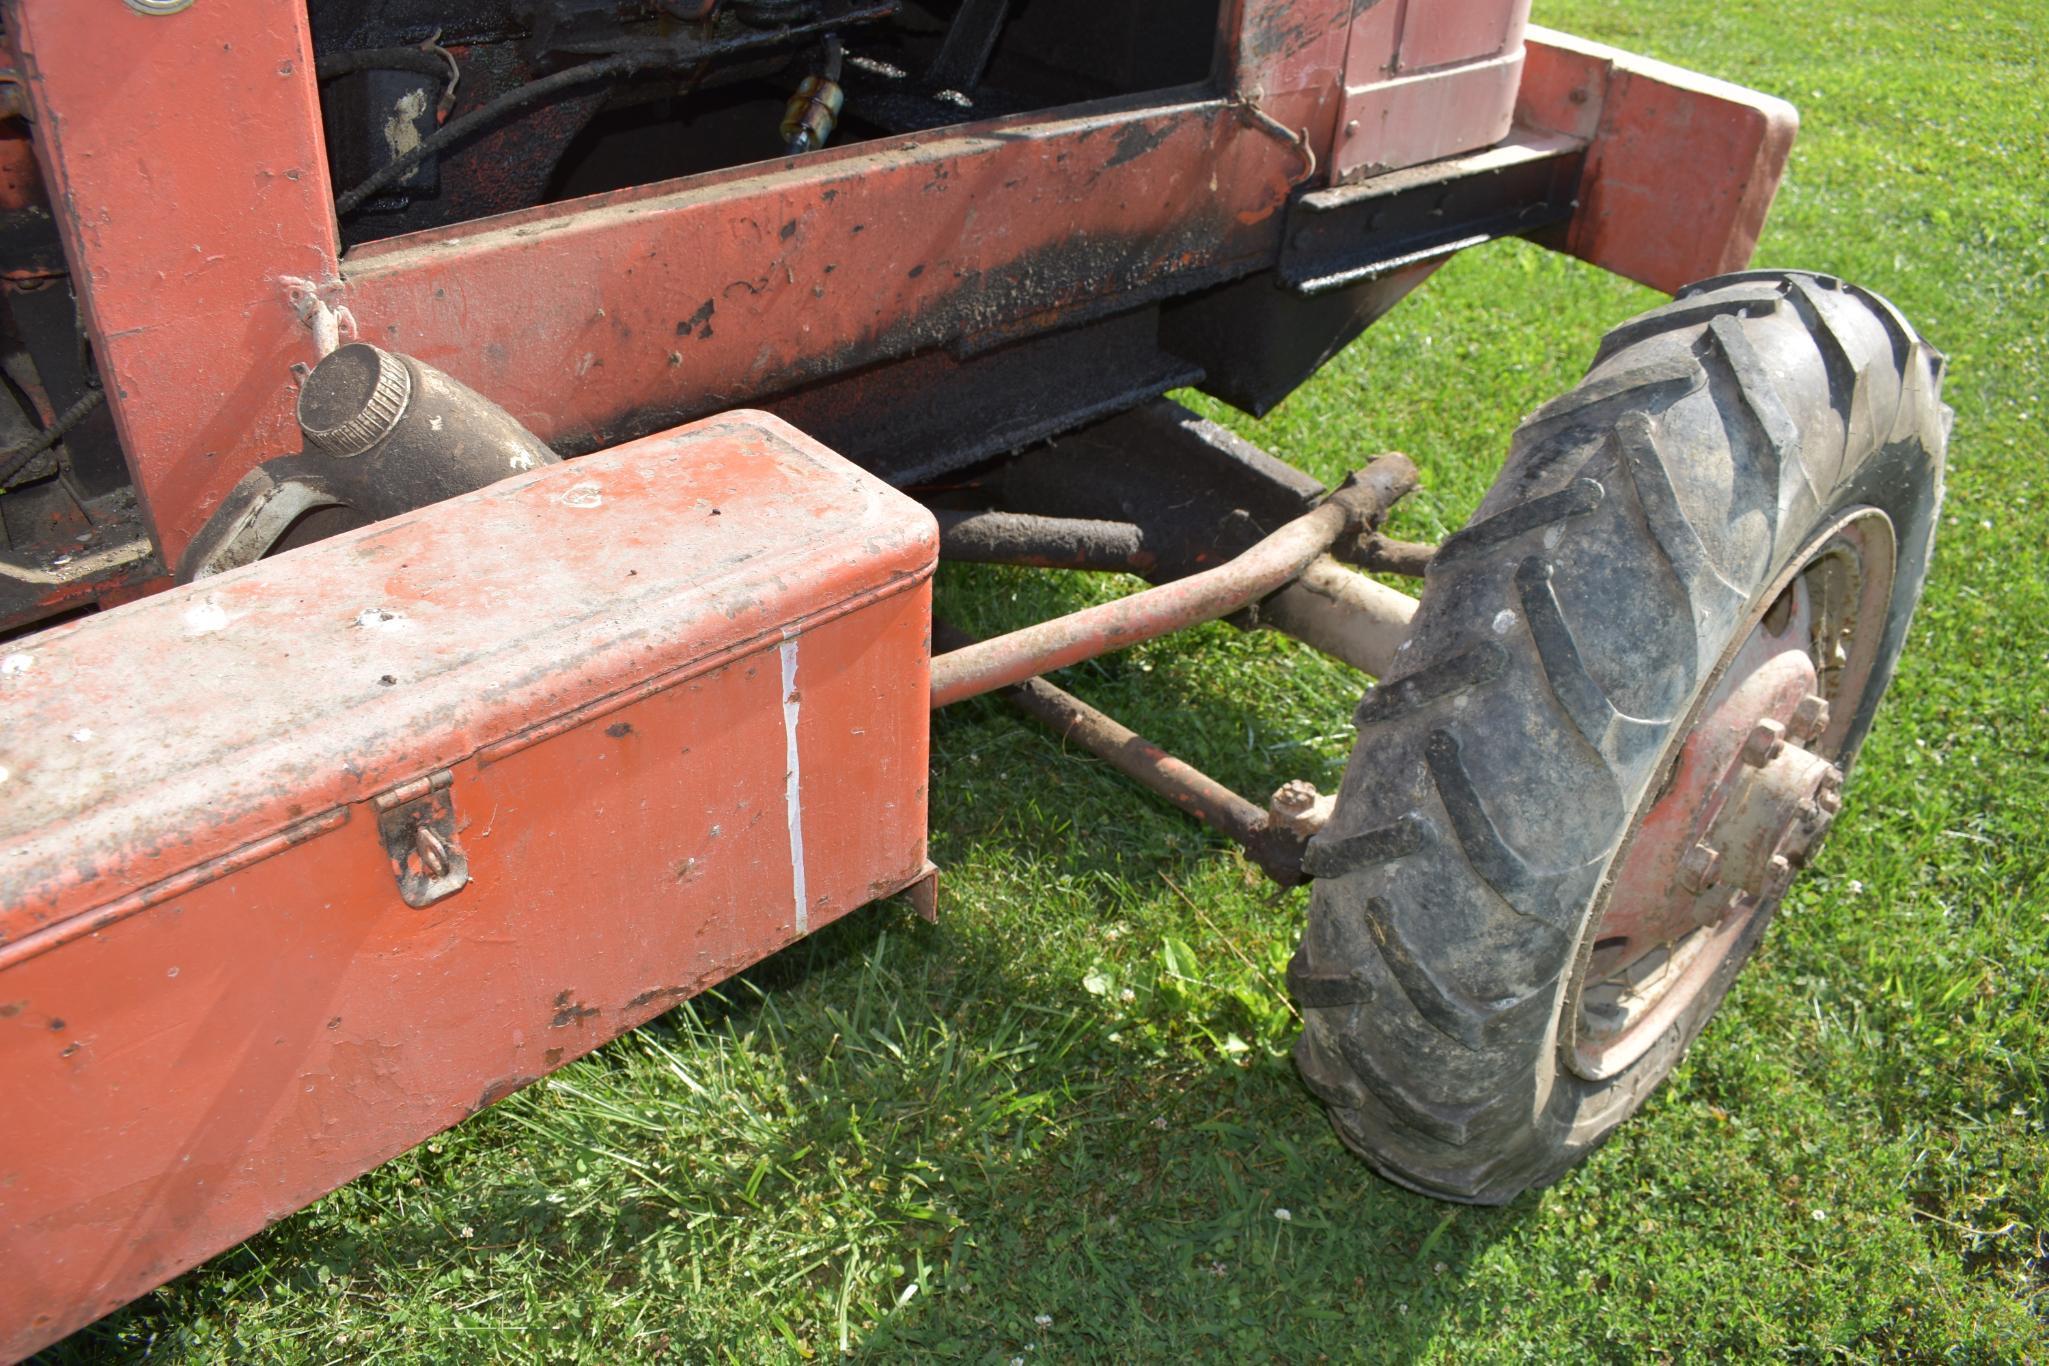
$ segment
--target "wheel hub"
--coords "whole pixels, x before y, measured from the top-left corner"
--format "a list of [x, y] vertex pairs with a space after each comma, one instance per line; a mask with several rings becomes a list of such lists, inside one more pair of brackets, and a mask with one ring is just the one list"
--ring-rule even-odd
[[1854, 521], [1836, 527], [1834, 539], [1791, 574], [1730, 656], [1666, 770], [1665, 780], [1616, 861], [1568, 999], [1569, 1052], [1574, 1070], [1594, 1080], [1615, 1075], [1639, 1057], [1723, 968], [1739, 961], [1746, 936], [1774, 907], [1840, 810], [1844, 774], [1833, 760], [1845, 734], [1827, 699], [1861, 683], [1863, 649], [1845, 649], [1874, 590], [1890, 585], [1890, 543]]
[[[1744, 900], [1780, 894], [1840, 807], [1843, 774], [1834, 764], [1802, 747], [1818, 734], [1821, 726], [1810, 725], [1797, 739], [1785, 726], [1770, 718], [1759, 718], [1722, 787], [1727, 794], [1700, 841], [1683, 858], [1674, 900], [1688, 900], [1695, 925], [1715, 923]], [[1825, 726], [1828, 705], [1817, 695], [1805, 696], [1795, 714], [1817, 715]]]

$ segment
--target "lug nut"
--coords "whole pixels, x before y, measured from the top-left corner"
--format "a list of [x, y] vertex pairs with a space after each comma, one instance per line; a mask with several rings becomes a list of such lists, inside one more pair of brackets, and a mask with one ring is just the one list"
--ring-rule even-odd
[[1767, 718], [1758, 721], [1746, 739], [1741, 754], [1743, 762], [1748, 766], [1762, 768], [1778, 757], [1785, 748], [1786, 727], [1780, 722]]
[[1703, 841], [1693, 845], [1682, 858], [1679, 871], [1681, 885], [1692, 894], [1704, 893], [1718, 881], [1721, 853]]
[[1320, 793], [1313, 783], [1300, 779], [1286, 782], [1273, 793], [1269, 800], [1268, 815], [1269, 823], [1304, 838], [1314, 836], [1328, 821], [1336, 799]]
[[1804, 697], [1797, 706], [1793, 715], [1791, 728], [1796, 737], [1804, 743], [1817, 739], [1826, 730], [1830, 717], [1830, 710], [1827, 702], [1818, 695], [1811, 694]]
[[1290, 780], [1275, 791], [1270, 801], [1275, 811], [1297, 813], [1309, 809], [1314, 803], [1318, 794], [1316, 787], [1305, 780]]
[[1766, 875], [1764, 887], [1767, 894], [1774, 896], [1782, 894], [1790, 884], [1794, 872], [1791, 862], [1786, 856], [1775, 854], [1771, 858]]
[[1832, 767], [1820, 780], [1815, 791], [1814, 800], [1816, 807], [1825, 818], [1831, 818], [1837, 814], [1842, 804], [1843, 775]]

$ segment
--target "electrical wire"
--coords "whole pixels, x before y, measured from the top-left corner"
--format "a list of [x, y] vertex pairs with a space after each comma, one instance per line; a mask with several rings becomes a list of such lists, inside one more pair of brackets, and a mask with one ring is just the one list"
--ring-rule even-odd
[[564, 69], [508, 91], [448, 122], [335, 200], [336, 215], [347, 215], [376, 193], [389, 187], [431, 156], [512, 113], [544, 101], [576, 86], [626, 77], [648, 71], [692, 66], [717, 57], [750, 51], [825, 32], [832, 27], [890, 17], [898, 10], [898, 0], [886, 0], [812, 23], [736, 36], [715, 42], [638, 50], [609, 56]]
[[104, 401], [104, 390], [90, 389], [57, 417], [51, 425], [25, 446], [0, 458], [0, 487], [4, 487], [20, 471], [39, 455], [50, 449]]

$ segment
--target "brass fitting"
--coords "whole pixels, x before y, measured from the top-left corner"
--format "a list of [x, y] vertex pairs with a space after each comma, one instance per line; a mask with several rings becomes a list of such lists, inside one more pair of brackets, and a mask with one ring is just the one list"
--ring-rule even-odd
[[810, 75], [803, 80], [787, 105], [780, 131], [791, 154], [815, 150], [824, 146], [833, 132], [844, 104], [844, 92], [837, 83], [819, 75]]

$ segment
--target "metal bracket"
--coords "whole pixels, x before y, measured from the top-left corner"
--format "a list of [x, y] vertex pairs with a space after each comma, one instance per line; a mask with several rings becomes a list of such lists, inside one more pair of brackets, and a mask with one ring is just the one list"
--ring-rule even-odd
[[1373, 280], [1414, 265], [1446, 259], [1457, 251], [1496, 238], [1526, 233], [1568, 221], [1576, 208], [1585, 144], [1565, 135], [1519, 130], [1509, 141], [1482, 151], [1304, 195], [1291, 206], [1278, 272], [1282, 284], [1304, 295], [1314, 295]]
[[442, 770], [401, 785], [374, 798], [379, 832], [403, 901], [415, 908], [429, 906], [461, 890], [469, 881], [469, 860], [457, 841], [457, 827], [451, 790], [452, 772]]

